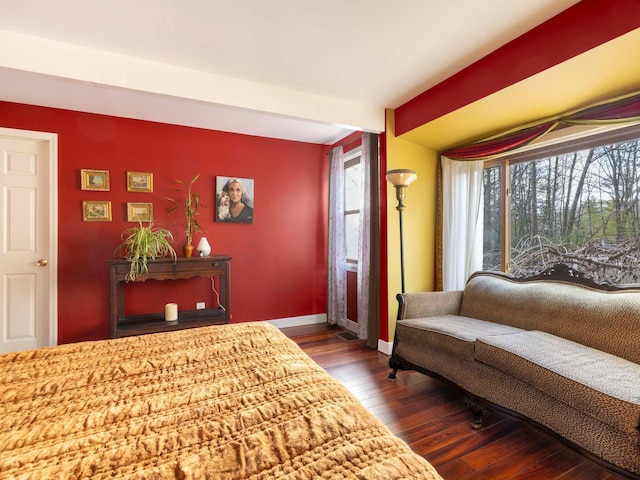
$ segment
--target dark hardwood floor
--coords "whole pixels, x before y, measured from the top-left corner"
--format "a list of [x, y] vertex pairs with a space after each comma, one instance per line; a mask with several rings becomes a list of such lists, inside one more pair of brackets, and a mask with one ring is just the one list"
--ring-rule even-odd
[[363, 341], [346, 342], [335, 335], [342, 330], [329, 329], [323, 324], [286, 328], [282, 331], [299, 344], [302, 349], [348, 389], [395, 434], [407, 442], [413, 450], [428, 460], [445, 480], [500, 480], [505, 479], [613, 480], [621, 478], [582, 456], [559, 441], [525, 423], [501, 413], [493, 412], [486, 416], [482, 430], [474, 431], [470, 426], [471, 414], [459, 394], [452, 387], [414, 371], [399, 371], [395, 381], [389, 380], [388, 356], [367, 347]]

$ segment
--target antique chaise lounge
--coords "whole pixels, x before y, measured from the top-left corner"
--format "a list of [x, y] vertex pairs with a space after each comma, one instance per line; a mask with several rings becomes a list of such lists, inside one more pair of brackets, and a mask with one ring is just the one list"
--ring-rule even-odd
[[464, 390], [476, 415], [473, 426], [480, 428], [485, 407], [501, 409], [531, 421], [537, 426], [557, 435], [582, 453], [592, 457], [618, 473], [631, 478], [640, 478], [640, 286], [617, 287], [595, 283], [565, 265], [557, 265], [534, 277], [518, 278], [498, 272], [478, 272], [469, 279], [463, 291], [408, 293], [398, 295], [399, 309], [393, 353], [390, 362], [392, 379], [400, 368], [411, 368], [450, 382]]

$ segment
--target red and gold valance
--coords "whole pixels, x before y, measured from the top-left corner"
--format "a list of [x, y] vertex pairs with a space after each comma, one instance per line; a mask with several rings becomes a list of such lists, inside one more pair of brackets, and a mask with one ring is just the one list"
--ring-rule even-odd
[[556, 128], [559, 124], [580, 125], [605, 125], [640, 122], [640, 93], [634, 93], [585, 108], [578, 111], [562, 116], [555, 120], [547, 121], [538, 125], [507, 133], [499, 136], [443, 151], [442, 155], [455, 160], [487, 160], [508, 152], [513, 151], [538, 139]]

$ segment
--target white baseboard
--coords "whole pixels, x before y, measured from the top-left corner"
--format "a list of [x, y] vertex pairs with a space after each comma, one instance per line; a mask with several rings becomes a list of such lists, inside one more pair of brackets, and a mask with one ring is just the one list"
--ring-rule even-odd
[[265, 321], [279, 328], [283, 328], [307, 325], [323, 323], [327, 322], [327, 314], [316, 314], [314, 315], [310, 315], [295, 317], [271, 320]]
[[[265, 321], [279, 328], [284, 328], [307, 325], [325, 323], [327, 322], [327, 314], [317, 314], [313, 315], [270, 320]], [[393, 342], [388, 342], [378, 339], [378, 351], [386, 355], [390, 356], [393, 348]], [[347, 320], [344, 326], [348, 331], [357, 332], [357, 323]]]
[[393, 346], [393, 342], [387, 342], [380, 339], [378, 339], [378, 351], [389, 356], [392, 354]]
[[347, 319], [345, 324], [344, 327], [351, 332], [357, 335], [358, 333], [358, 323], [351, 320]]

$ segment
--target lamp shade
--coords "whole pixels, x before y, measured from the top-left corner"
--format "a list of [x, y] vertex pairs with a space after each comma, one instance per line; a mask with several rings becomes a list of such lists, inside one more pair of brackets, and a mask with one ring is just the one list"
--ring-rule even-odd
[[202, 237], [199, 242], [196, 248], [200, 256], [209, 256], [211, 252], [211, 247], [209, 243], [206, 238], [207, 237]]
[[417, 175], [415, 171], [410, 169], [396, 169], [392, 170], [389, 170], [386, 175], [386, 179], [392, 184], [396, 187], [407, 187], [411, 184], [417, 179]]

